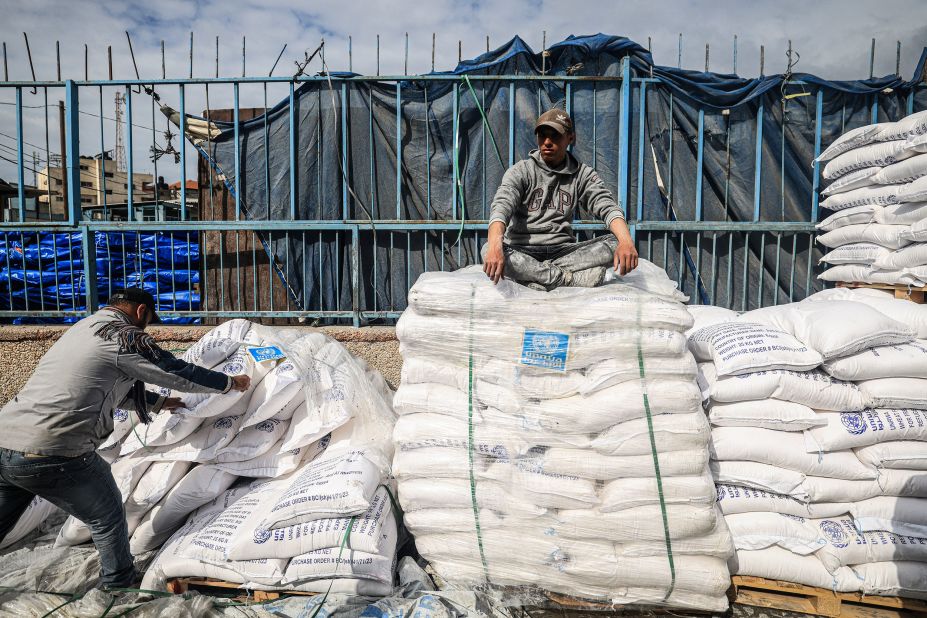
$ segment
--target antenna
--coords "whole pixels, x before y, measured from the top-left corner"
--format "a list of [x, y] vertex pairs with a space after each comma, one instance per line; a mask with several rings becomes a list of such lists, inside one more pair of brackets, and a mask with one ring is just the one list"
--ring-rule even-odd
[[118, 90], [115, 95], [115, 122], [116, 126], [115, 149], [116, 169], [121, 172], [125, 172], [127, 167], [126, 162], [126, 153], [123, 130], [123, 107], [125, 100], [123, 93]]

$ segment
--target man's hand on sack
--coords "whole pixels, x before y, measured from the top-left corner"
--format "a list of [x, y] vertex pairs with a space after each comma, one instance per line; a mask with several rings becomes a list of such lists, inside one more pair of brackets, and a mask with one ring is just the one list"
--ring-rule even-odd
[[246, 375], [237, 375], [232, 377], [232, 390], [244, 392], [250, 387], [251, 382], [251, 378]]
[[180, 397], [166, 397], [162, 405], [162, 410], [173, 411], [184, 407], [184, 404]]
[[487, 276], [491, 278], [496, 285], [504, 277], [505, 259], [501, 238], [498, 242], [494, 242], [488, 245], [484, 260], [483, 269]]
[[633, 243], [629, 242], [619, 242], [618, 246], [615, 251], [614, 258], [614, 268], [617, 273], [622, 276], [627, 274], [634, 270], [638, 265], [638, 253]]

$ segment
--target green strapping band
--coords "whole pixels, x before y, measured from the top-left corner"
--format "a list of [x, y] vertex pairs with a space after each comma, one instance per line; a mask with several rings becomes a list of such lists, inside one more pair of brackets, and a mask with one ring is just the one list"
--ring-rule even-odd
[[485, 555], [482, 538], [478, 503], [476, 495], [474, 468], [474, 436], [473, 413], [473, 318], [475, 291], [475, 287], [471, 287], [469, 310], [468, 337], [468, 446], [469, 476], [471, 500], [475, 524], [475, 528], [480, 555], [486, 581], [489, 582], [488, 564]]
[[[356, 520], [356, 516], [352, 516], [350, 520], [340, 545], [339, 552], [335, 564], [335, 570], [337, 571], [338, 566]], [[314, 610], [310, 615], [309, 618], [315, 618], [323, 607], [329, 596], [335, 580], [333, 577], [328, 588]]]
[[505, 167], [501, 154], [495, 139], [494, 134], [474, 89], [469, 79], [468, 75], [464, 74], [464, 79], [473, 98], [479, 112], [480, 112], [484, 125], [488, 131], [499, 162], [501, 167]]
[[[643, 401], [647, 423], [659, 500], [663, 524], [666, 549], [671, 576], [671, 582], [663, 601], [667, 601], [674, 590], [676, 581], [676, 573], [666, 507], [661, 474], [654, 433], [652, 415], [649, 403], [649, 398], [646, 387], [646, 379], [643, 355], [640, 338], [638, 334], [637, 353]], [[638, 306], [638, 332], [640, 332], [640, 306]]]
[[[457, 132], [454, 136], [454, 166], [457, 178], [458, 192], [461, 208], [461, 220], [460, 227], [457, 238], [453, 244], [456, 245], [462, 237], [464, 229], [464, 223], [466, 219], [466, 209], [464, 197], [464, 189], [459, 164], [459, 150], [458, 145], [459, 141], [460, 121], [459, 122], [460, 111], [458, 107], [458, 112], [456, 120]], [[463, 78], [474, 100], [476, 106], [481, 116], [485, 128], [489, 133], [490, 138], [501, 167], [505, 167], [503, 160], [490, 124], [489, 123], [484, 110], [470, 81], [468, 76], [464, 74]], [[458, 87], [456, 83], [454, 89]]]

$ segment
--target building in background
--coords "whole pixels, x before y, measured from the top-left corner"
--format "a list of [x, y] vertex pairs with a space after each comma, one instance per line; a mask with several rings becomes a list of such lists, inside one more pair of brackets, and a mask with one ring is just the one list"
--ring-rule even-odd
[[[101, 156], [91, 157], [81, 156], [79, 160], [80, 170], [80, 202], [83, 208], [107, 205], [125, 205], [128, 200], [129, 179], [126, 172], [118, 171], [116, 163], [107, 152]], [[64, 183], [67, 171], [61, 167], [47, 167], [38, 172], [38, 190], [43, 193], [38, 198], [42, 210], [51, 213], [51, 219], [67, 219], [67, 206]], [[133, 202], [144, 202], [156, 199], [153, 174], [134, 173], [132, 182], [133, 188]]]
[[[0, 178], [0, 208], [2, 208], [2, 215], [0, 219], [4, 222], [17, 222], [21, 220], [19, 209], [19, 188], [17, 184], [8, 182]], [[42, 192], [34, 186], [24, 185], [23, 187], [25, 216], [24, 221], [53, 220], [40, 210], [39, 198], [42, 196]]]

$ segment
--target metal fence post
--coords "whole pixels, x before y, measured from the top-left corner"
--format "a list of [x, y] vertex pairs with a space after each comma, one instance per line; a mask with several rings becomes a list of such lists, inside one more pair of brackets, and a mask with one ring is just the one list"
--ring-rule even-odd
[[[351, 260], [351, 275], [353, 326], [356, 328], [360, 326], [360, 304], [359, 275], [360, 271], [359, 242], [359, 227], [355, 223], [352, 227]], [[376, 246], [373, 250], [376, 251]]]
[[631, 76], [629, 59], [626, 55], [621, 62], [621, 86], [620, 94], [621, 104], [619, 120], [619, 205], [623, 210], [626, 220], [630, 218], [628, 199], [629, 195], [630, 147], [630, 134]]
[[65, 103], [66, 107], [65, 122], [65, 136], [67, 161], [66, 180], [68, 191], [68, 199], [69, 225], [80, 226], [84, 269], [85, 299], [87, 316], [96, 311], [98, 303], [95, 240], [93, 233], [89, 226], [82, 224], [79, 145], [79, 92], [74, 80], [66, 80], [65, 85]]

